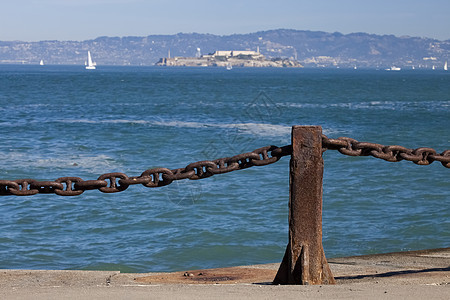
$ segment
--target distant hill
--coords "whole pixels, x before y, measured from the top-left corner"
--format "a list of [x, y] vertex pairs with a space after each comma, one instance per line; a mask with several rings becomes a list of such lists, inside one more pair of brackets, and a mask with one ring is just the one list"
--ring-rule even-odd
[[181, 33], [173, 35], [151, 35], [144, 37], [100, 37], [93, 40], [79, 41], [46, 41], [34, 42], [12, 41], [0, 41], [0, 63], [13, 63], [38, 64], [42, 58], [46, 64], [76, 64], [83, 65], [89, 49], [98, 65], [153, 65], [163, 57], [173, 56], [195, 57], [198, 47], [203, 54], [211, 53], [217, 50], [255, 50], [259, 47], [260, 53], [269, 58], [286, 58], [297, 60], [306, 67], [358, 67], [385, 68], [391, 66], [425, 68], [430, 68], [434, 65], [439, 68], [446, 60], [450, 60], [450, 40], [442, 41], [430, 38], [410, 37], [398, 37], [391, 35], [378, 35], [363, 33], [356, 33], [348, 34], [282, 29], [243, 34], [236, 34], [223, 36], [210, 34], [186, 33]]

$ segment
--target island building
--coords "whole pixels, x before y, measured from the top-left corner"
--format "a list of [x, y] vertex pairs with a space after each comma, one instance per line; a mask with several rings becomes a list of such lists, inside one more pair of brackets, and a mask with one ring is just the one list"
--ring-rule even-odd
[[245, 59], [264, 59], [264, 56], [257, 51], [240, 50], [236, 51], [237, 50], [233, 50], [229, 51], [215, 51], [214, 53], [201, 56], [204, 58], [224, 58], [228, 59], [231, 58], [235, 58], [240, 59], [238, 58]]

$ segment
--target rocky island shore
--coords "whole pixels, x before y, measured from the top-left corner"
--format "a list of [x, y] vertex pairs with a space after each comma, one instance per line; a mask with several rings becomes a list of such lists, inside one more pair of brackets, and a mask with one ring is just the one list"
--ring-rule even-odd
[[155, 64], [159, 66], [177, 66], [200, 67], [225, 67], [229, 69], [236, 67], [287, 67], [302, 68], [303, 66], [297, 61], [279, 58], [266, 59], [264, 55], [260, 54], [259, 51], [215, 51], [214, 53], [206, 55], [200, 55], [196, 57], [172, 57], [162, 58]]

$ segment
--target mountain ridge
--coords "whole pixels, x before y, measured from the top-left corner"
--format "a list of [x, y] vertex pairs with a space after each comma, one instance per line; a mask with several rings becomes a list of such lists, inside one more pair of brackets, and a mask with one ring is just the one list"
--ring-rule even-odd
[[303, 65], [307, 67], [354, 67], [383, 68], [393, 66], [427, 68], [439, 65], [450, 59], [450, 40], [441, 41], [433, 38], [404, 36], [399, 37], [389, 34], [381, 35], [359, 32], [344, 34], [337, 32], [333, 32], [287, 29], [273, 29], [251, 33], [239, 34], [221, 35], [197, 33], [179, 33], [171, 35], [159, 35], [112, 37], [102, 36], [94, 39], [81, 41], [65, 41], [51, 40], [34, 42], [16, 41], [0, 41], [0, 63], [13, 63], [36, 64], [42, 59], [48, 64], [84, 64], [89, 49], [98, 65], [153, 65], [161, 58], [170, 56], [192, 57], [196, 55], [198, 47], [203, 54], [211, 53], [217, 50], [258, 50], [268, 58], [285, 58], [299, 61]]

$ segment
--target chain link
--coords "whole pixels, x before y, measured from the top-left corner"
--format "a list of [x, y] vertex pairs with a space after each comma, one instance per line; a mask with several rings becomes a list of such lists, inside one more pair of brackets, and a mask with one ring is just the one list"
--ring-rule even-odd
[[[130, 177], [123, 173], [107, 173], [99, 176], [97, 180], [84, 180], [78, 177], [61, 177], [53, 181], [39, 181], [32, 179], [0, 180], [0, 196], [6, 195], [27, 196], [38, 194], [56, 194], [62, 196], [75, 196], [80, 195], [87, 190], [98, 190], [104, 193], [114, 193], [124, 191], [131, 185], [141, 184], [146, 187], [152, 188], [170, 185], [173, 181], [186, 179], [195, 180], [207, 178], [218, 174], [222, 174], [255, 166], [264, 166], [277, 162], [281, 157], [292, 155], [292, 145], [287, 145], [282, 147], [270, 146], [259, 148], [253, 151], [219, 159], [194, 162], [183, 168], [174, 169], [162, 168], [154, 168], [146, 170], [139, 176]], [[337, 150], [344, 155], [355, 156], [371, 156], [392, 162], [407, 160], [419, 165], [428, 165], [435, 161], [440, 162], [445, 168], [450, 168], [450, 150], [446, 150], [440, 154], [433, 149], [424, 147], [415, 149], [409, 149], [401, 146], [393, 145], [386, 146], [374, 143], [362, 142], [346, 137], [331, 139], [322, 134], [322, 143], [323, 151], [330, 150]]]

